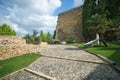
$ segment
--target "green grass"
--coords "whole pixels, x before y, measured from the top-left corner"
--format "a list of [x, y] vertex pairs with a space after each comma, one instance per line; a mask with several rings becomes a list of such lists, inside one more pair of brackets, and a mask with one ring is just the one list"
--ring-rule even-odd
[[86, 43], [76, 43], [72, 44], [69, 44], [75, 46], [82, 48], [85, 48], [84, 45]]
[[2, 77], [8, 74], [23, 68], [27, 66], [33, 62], [34, 61], [42, 55], [38, 54], [34, 54], [36, 53], [32, 54], [26, 54], [19, 56], [4, 60], [0, 60], [0, 77]]
[[[99, 54], [117, 63], [118, 66], [120, 66], [120, 42], [116, 42], [112, 44], [112, 47], [107, 47], [101, 46], [103, 47], [98, 46], [100, 47], [96, 46], [88, 47], [87, 48], [83, 46], [85, 45], [83, 45], [84, 43], [76, 43], [71, 45], [73, 45], [84, 49], [90, 52], [97, 54]], [[108, 45], [110, 45], [109, 43]]]

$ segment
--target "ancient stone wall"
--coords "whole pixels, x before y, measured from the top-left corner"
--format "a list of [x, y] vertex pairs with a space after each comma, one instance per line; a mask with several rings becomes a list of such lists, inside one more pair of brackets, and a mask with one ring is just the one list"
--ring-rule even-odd
[[78, 7], [77, 7], [68, 11], [64, 12], [60, 14], [59, 14], [57, 23], [56, 32], [55, 40], [60, 41], [64, 41], [69, 37], [73, 37], [74, 38], [76, 42], [83, 42], [84, 40], [83, 36], [82, 35], [82, 7], [80, 6]]
[[47, 43], [42, 43], [39, 45], [26, 44], [25, 40], [23, 39], [21, 38], [23, 37], [11, 36], [0, 36], [0, 60], [1, 60], [12, 57], [17, 56], [28, 53], [38, 53], [39, 52], [40, 53], [44, 51], [46, 51], [47, 48], [48, 50], [49, 45], [48, 47]]
[[23, 37], [15, 36], [0, 36], [0, 45], [25, 45], [26, 43], [25, 39], [21, 38]]

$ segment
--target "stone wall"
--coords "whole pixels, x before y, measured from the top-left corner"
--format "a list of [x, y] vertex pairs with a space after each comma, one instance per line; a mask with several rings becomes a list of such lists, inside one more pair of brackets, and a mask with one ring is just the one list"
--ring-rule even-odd
[[64, 12], [60, 14], [59, 14], [57, 23], [56, 32], [55, 40], [60, 41], [64, 41], [69, 37], [73, 37], [74, 38], [76, 42], [83, 42], [84, 40], [83, 36], [82, 35], [82, 7], [80, 6], [78, 7], [77, 7], [68, 11]]
[[25, 39], [21, 38], [23, 37], [15, 36], [0, 36], [0, 45], [8, 45], [6, 46], [11, 45], [25, 45], [26, 43]]
[[17, 56], [28, 53], [38, 53], [39, 52], [40, 53], [46, 51], [46, 49], [47, 49], [50, 47], [46, 44], [48, 43], [43, 43], [43, 42], [39, 45], [26, 44], [25, 40], [23, 39], [21, 38], [23, 37], [11, 36], [0, 36], [0, 60], [6, 59], [12, 57]]

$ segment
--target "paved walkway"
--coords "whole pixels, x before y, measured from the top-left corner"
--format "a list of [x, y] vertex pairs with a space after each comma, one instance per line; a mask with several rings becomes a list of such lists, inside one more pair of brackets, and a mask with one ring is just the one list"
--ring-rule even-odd
[[[49, 50], [43, 51], [42, 55], [45, 55], [41, 58], [40, 58], [34, 62], [34, 63], [27, 67], [29, 69], [37, 72], [41, 72], [45, 74], [46, 75], [56, 78], [58, 80], [120, 80], [120, 74], [116, 72], [113, 68], [109, 66], [110, 65], [99, 58], [93, 55], [78, 48], [74, 46], [58, 45], [51, 45], [51, 48]], [[13, 75], [8, 78], [4, 79], [7, 80], [49, 80], [44, 78], [33, 74], [26, 71], [22, 71]]]

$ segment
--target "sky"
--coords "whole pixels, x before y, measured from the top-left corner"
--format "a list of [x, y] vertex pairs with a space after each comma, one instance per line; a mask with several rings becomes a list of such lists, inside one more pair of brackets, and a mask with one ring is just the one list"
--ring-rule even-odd
[[4, 24], [2, 23], [7, 23], [11, 28], [17, 32], [17, 35], [22, 36], [28, 33], [31, 34], [32, 34], [32, 31], [35, 30], [39, 31], [42, 30], [45, 32], [50, 32], [52, 35], [53, 33], [56, 28], [58, 16], [58, 14], [68, 10], [74, 8], [83, 4], [83, 1], [81, 0], [0, 0], [0, 25]]

